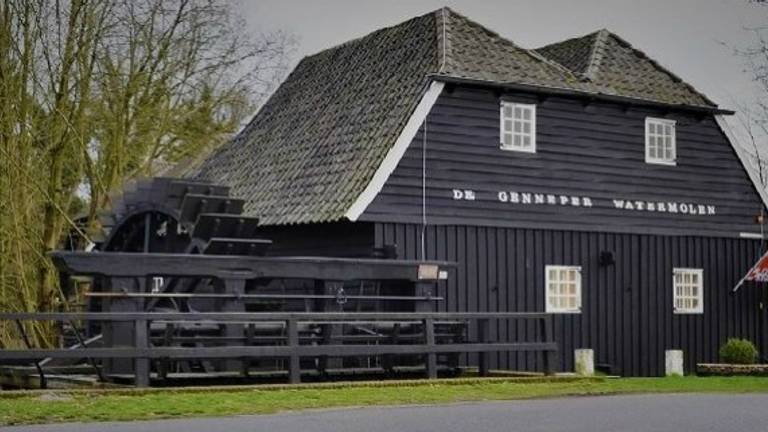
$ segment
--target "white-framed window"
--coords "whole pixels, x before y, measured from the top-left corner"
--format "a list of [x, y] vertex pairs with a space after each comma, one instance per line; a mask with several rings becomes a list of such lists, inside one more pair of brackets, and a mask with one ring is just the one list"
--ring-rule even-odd
[[676, 122], [672, 120], [647, 117], [645, 121], [645, 157], [646, 163], [676, 165]]
[[569, 266], [547, 265], [545, 269], [545, 286], [546, 312], [551, 313], [580, 313], [581, 309], [581, 266]]
[[500, 112], [500, 133], [501, 149], [508, 150], [535, 153], [536, 149], [536, 105], [502, 101]]
[[675, 268], [673, 271], [673, 301], [674, 313], [679, 314], [698, 314], [703, 313], [703, 269], [683, 268]]

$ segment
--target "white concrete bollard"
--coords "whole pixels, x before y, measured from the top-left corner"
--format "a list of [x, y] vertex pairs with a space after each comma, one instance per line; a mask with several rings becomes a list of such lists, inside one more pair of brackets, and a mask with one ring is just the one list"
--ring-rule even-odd
[[594, 351], [591, 349], [575, 349], [574, 354], [575, 374], [583, 376], [593, 376], [595, 371], [594, 364]]
[[665, 350], [665, 376], [684, 376], [684, 354], [682, 350]]

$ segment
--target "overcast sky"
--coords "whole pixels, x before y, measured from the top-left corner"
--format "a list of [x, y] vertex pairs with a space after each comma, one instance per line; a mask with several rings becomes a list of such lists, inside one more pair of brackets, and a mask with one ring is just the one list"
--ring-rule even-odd
[[734, 48], [747, 47], [753, 40], [754, 35], [745, 29], [768, 23], [768, 8], [749, 4], [746, 0], [444, 0], [403, 0], [381, 1], [346, 0], [243, 0], [248, 25], [255, 31], [283, 29], [297, 36], [298, 44], [289, 64], [293, 67], [302, 57], [439, 8], [448, 6], [526, 48], [532, 48], [605, 28], [615, 32], [710, 97], [724, 108], [734, 108], [733, 99], [749, 102], [753, 94], [750, 76], [744, 73], [744, 61], [733, 54]]

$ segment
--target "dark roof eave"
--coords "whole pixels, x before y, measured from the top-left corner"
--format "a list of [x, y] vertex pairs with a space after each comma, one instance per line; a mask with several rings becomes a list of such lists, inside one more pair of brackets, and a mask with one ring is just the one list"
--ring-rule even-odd
[[559, 88], [516, 83], [500, 82], [436, 74], [430, 74], [429, 78], [451, 84], [462, 84], [490, 88], [500, 88], [510, 90], [515, 90], [539, 94], [569, 96], [573, 97], [619, 103], [627, 105], [671, 109], [675, 109], [688, 112], [727, 115], [734, 115], [734, 111], [722, 109], [715, 106], [708, 106], [677, 104], [671, 104], [655, 101], [635, 98]]

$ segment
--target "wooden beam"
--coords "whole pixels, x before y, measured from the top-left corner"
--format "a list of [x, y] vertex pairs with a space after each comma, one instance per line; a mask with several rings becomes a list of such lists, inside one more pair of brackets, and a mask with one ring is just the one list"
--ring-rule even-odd
[[142, 277], [146, 276], [213, 277], [224, 279], [281, 278], [291, 278], [325, 280], [401, 280], [420, 281], [418, 269], [420, 265], [437, 265], [440, 269], [455, 268], [455, 263], [436, 261], [429, 262], [396, 260], [358, 259], [317, 257], [258, 257], [236, 256], [215, 256], [180, 254], [107, 252], [103, 253], [74, 252], [51, 252], [52, 260], [60, 271], [73, 275], [103, 275], [113, 277]]
[[84, 358], [88, 356], [93, 358], [134, 359], [138, 358], [157, 359], [161, 358], [178, 359], [199, 359], [204, 358], [221, 359], [251, 357], [283, 357], [287, 358], [306, 357], [315, 357], [324, 355], [343, 356], [362, 356], [387, 354], [464, 353], [495, 352], [557, 351], [557, 343], [527, 342], [525, 343], [472, 343], [428, 345], [424, 344], [404, 345], [311, 345], [263, 346], [189, 347], [110, 348], [6, 350], [0, 351], [0, 360], [27, 360], [47, 358]]
[[416, 323], [428, 318], [432, 318], [436, 321], [445, 321], [488, 318], [493, 319], [546, 319], [550, 314], [542, 313], [494, 312], [321, 312], [195, 312], [191, 313], [181, 312], [57, 312], [46, 313], [24, 312], [0, 313], [0, 320], [24, 320], [47, 321], [85, 320], [104, 321], [134, 321], [139, 319], [170, 321], [282, 321], [294, 319], [300, 322], [321, 321], [326, 321], [330, 320], [342, 322], [407, 321]]

